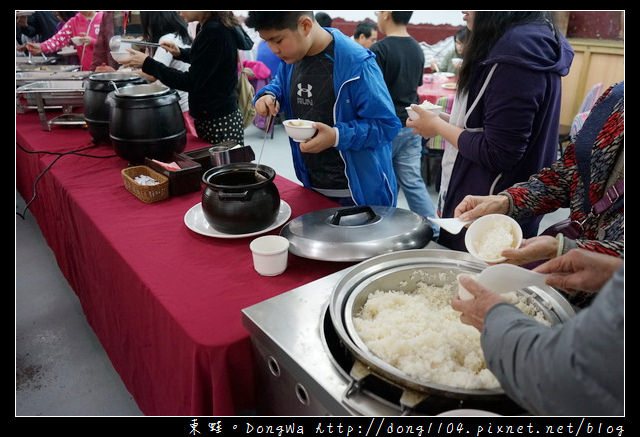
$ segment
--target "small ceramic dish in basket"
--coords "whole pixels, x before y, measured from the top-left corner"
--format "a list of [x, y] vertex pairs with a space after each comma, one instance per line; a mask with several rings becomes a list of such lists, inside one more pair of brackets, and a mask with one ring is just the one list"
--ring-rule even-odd
[[[148, 203], [152, 203], [169, 198], [169, 179], [165, 176], [144, 165], [124, 168], [121, 172], [124, 182], [125, 188], [143, 202]], [[152, 185], [143, 185], [137, 182], [135, 178], [140, 176], [150, 178], [159, 183]]]

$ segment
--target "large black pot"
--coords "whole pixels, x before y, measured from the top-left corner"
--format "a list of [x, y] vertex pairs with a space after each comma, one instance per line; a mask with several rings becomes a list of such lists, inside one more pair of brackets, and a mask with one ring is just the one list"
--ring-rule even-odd
[[109, 93], [107, 100], [110, 107], [109, 127], [112, 144], [117, 155], [135, 165], [144, 163], [145, 157], [162, 161], [168, 162], [175, 153], [182, 152], [186, 145], [186, 128], [182, 112], [179, 103], [179, 96], [177, 91], [158, 84], [144, 84], [131, 86]]
[[[227, 165], [211, 168], [204, 173], [202, 179], [206, 186], [202, 195], [202, 205], [204, 216], [211, 226], [218, 231], [229, 234], [243, 234], [259, 231], [268, 227], [277, 219], [280, 203], [279, 192], [273, 181], [276, 173], [271, 167], [249, 163], [233, 163]], [[256, 177], [256, 170], [261, 175]]]
[[119, 88], [124, 88], [128, 86], [147, 83], [146, 79], [136, 74], [112, 72], [113, 73], [98, 73], [90, 75], [85, 81], [84, 102], [84, 115], [90, 135], [96, 144], [105, 143], [111, 144], [109, 134], [109, 108], [106, 102], [107, 95], [114, 90], [114, 85]]

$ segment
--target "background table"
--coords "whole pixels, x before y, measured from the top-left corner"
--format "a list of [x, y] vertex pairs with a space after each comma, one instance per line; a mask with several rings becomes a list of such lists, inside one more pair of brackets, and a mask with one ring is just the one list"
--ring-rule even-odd
[[[27, 212], [35, 217], [64, 275], [78, 296], [86, 316], [117, 371], [143, 413], [149, 415], [232, 415], [254, 406], [254, 381], [249, 337], [241, 322], [241, 309], [342, 269], [346, 264], [307, 260], [290, 254], [288, 270], [278, 277], [263, 277], [254, 272], [249, 245], [251, 238], [219, 239], [203, 236], [188, 229], [184, 223], [185, 212], [200, 201], [201, 191], [151, 204], [144, 204], [125, 189], [120, 172], [128, 164], [117, 156], [101, 159], [67, 154], [57, 160], [38, 182], [36, 198]], [[69, 152], [92, 144], [87, 130], [54, 128], [50, 133], [42, 130], [36, 113], [16, 115], [16, 142], [29, 151]], [[34, 179], [58, 156], [39, 153], [33, 154], [16, 147], [16, 188], [27, 202], [32, 197]], [[292, 208], [292, 218], [311, 211], [337, 206], [333, 202], [282, 177], [275, 178], [281, 196]], [[112, 148], [103, 145], [84, 151], [89, 154], [107, 156], [114, 154]], [[207, 145], [189, 136], [186, 151]], [[269, 233], [278, 234], [279, 228]]]
[[419, 103], [423, 103], [425, 101], [435, 104], [439, 97], [445, 97], [454, 96], [456, 92], [455, 88], [451, 89], [441, 87], [446, 83], [456, 83], [457, 78], [455, 77], [448, 78], [435, 76], [431, 74], [425, 74], [423, 77], [423, 84], [418, 89]]

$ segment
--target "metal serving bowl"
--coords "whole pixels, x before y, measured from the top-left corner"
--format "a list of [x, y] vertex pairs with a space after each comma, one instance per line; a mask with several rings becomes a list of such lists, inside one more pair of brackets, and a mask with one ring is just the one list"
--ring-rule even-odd
[[[406, 374], [373, 354], [360, 338], [354, 327], [353, 318], [359, 314], [370, 293], [380, 290], [414, 290], [421, 277], [413, 274], [417, 269], [429, 273], [445, 273], [442, 279], [443, 283], [455, 279], [456, 275], [463, 272], [478, 273], [488, 266], [466, 253], [448, 250], [428, 249], [417, 249], [396, 252], [371, 258], [357, 265], [343, 276], [336, 285], [330, 299], [329, 307], [331, 319], [339, 337], [355, 358], [380, 377], [425, 396], [432, 394], [462, 399], [493, 400], [506, 396], [501, 388], [493, 389], [463, 389], [451, 386], [421, 381]], [[517, 292], [529, 295], [535, 304], [552, 324], [565, 321], [575, 315], [573, 308], [554, 288], [548, 286], [543, 288], [535, 287], [528, 287]]]

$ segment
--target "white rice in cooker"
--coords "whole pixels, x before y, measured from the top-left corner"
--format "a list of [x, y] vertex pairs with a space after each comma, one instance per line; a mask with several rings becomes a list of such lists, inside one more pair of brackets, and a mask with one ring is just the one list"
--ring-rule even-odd
[[489, 260], [497, 259], [501, 258], [501, 252], [506, 249], [513, 248], [515, 241], [515, 237], [511, 231], [509, 226], [505, 226], [505, 223], [498, 221], [485, 232], [478, 236], [477, 240], [474, 243], [475, 248], [477, 253], [481, 258]]
[[[450, 303], [457, 290], [455, 279], [443, 285], [436, 285], [431, 281], [419, 281], [414, 291], [378, 290], [370, 294], [359, 315], [353, 318], [355, 328], [362, 340], [373, 354], [412, 377], [425, 382], [434, 383], [465, 389], [492, 389], [500, 387], [498, 381], [486, 367], [480, 344], [480, 332], [474, 327], [462, 323], [459, 319], [460, 313], [452, 308]], [[529, 310], [535, 311], [533, 304]]]

